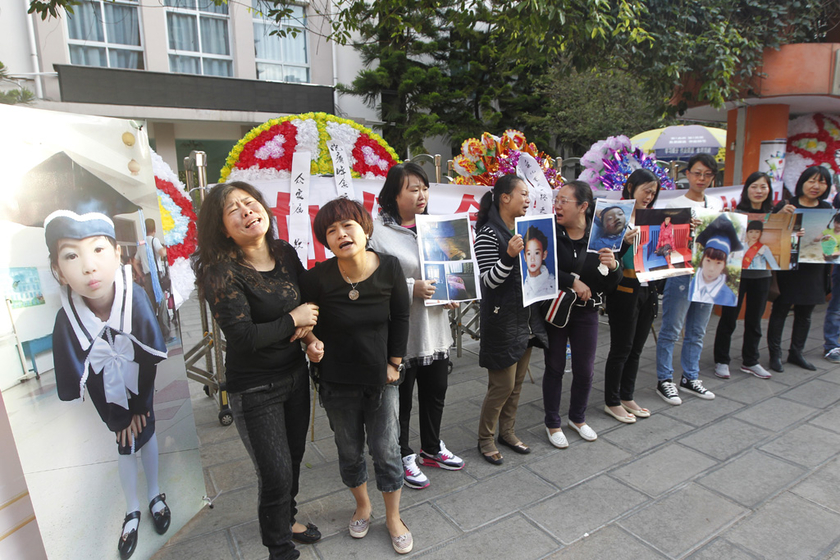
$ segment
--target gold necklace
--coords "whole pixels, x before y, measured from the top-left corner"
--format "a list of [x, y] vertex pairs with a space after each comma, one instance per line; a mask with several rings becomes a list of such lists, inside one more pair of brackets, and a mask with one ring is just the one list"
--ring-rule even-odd
[[360, 294], [356, 287], [364, 278], [366, 273], [368, 262], [367, 256], [365, 253], [365, 264], [363, 272], [360, 279], [356, 282], [354, 284], [350, 279], [344, 272], [341, 267], [340, 262], [338, 265], [340, 272], [346, 281], [350, 284], [351, 288], [350, 292], [348, 294], [349, 299], [354, 301], [359, 298]]

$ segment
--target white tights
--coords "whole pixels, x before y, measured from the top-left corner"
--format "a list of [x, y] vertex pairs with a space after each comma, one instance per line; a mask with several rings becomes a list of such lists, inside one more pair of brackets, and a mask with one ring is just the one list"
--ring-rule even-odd
[[[118, 467], [120, 479], [127, 506], [126, 514], [140, 510], [140, 505], [137, 495], [137, 488], [138, 468], [136, 454], [118, 455]], [[139, 452], [147, 483], [147, 498], [149, 502], [160, 493], [158, 483], [158, 469], [159, 455], [156, 434], [154, 434]], [[129, 522], [124, 529], [125, 534], [137, 528], [139, 521], [135, 519]], [[154, 512], [159, 512], [165, 507], [163, 502], [158, 502], [153, 508]]]

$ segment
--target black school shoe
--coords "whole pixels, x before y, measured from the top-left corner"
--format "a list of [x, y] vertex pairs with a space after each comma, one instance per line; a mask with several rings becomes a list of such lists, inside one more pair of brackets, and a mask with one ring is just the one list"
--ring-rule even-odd
[[303, 544], [312, 544], [319, 541], [322, 536], [317, 527], [311, 523], [307, 523], [305, 532], [292, 532], [292, 539], [296, 542]]
[[[136, 549], [138, 540], [138, 533], [137, 529], [133, 529], [127, 534], [123, 535], [122, 532], [118, 545], [118, 549], [121, 560], [128, 560]], [[126, 525], [131, 521], [135, 519], [140, 519], [141, 515], [140, 511], [134, 511], [126, 515], [123, 524], [123, 532]]]
[[[165, 534], [170, 526], [171, 520], [171, 512], [165, 501], [166, 495], [162, 493], [149, 502], [149, 509], [152, 515], [153, 520], [156, 532], [161, 535]], [[158, 502], [163, 502], [165, 508], [156, 513], [151, 510]]]

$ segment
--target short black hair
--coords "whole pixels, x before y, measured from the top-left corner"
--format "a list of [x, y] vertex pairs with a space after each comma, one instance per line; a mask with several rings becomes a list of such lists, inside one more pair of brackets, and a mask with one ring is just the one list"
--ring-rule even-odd
[[718, 172], [718, 165], [714, 157], [706, 153], [700, 153], [693, 156], [689, 159], [685, 172], [688, 172], [699, 162], [712, 171], [716, 175]]
[[762, 221], [758, 220], [753, 220], [748, 223], [748, 225], [746, 231], [751, 231], [755, 230], [759, 231], [763, 231], [764, 227]]
[[818, 200], [825, 200], [828, 196], [831, 189], [832, 181], [831, 173], [827, 168], [820, 165], [815, 165], [805, 169], [800, 176], [796, 184], [795, 191], [795, 195], [797, 198], [803, 196], [803, 191], [804, 183], [816, 175], [819, 174], [828, 187], [825, 190], [818, 198]]

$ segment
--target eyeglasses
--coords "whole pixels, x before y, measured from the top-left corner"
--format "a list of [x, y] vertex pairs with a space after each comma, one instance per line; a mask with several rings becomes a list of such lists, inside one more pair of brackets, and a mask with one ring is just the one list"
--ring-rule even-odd
[[705, 172], [689, 171], [688, 173], [696, 178], [700, 178], [709, 179], [714, 178], [715, 174], [711, 172]]
[[564, 206], [570, 203], [578, 204], [578, 201], [573, 199], [569, 199], [564, 197], [560, 197], [555, 200], [555, 205], [560, 205]]

